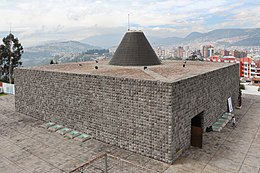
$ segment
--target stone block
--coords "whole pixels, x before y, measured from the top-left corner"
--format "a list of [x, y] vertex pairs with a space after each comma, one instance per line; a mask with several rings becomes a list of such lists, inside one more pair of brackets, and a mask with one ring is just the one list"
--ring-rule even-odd
[[48, 128], [48, 130], [49, 130], [53, 132], [54, 132], [63, 128], [63, 126], [61, 125], [55, 124], [57, 125], [54, 125]]
[[76, 137], [81, 135], [81, 133], [77, 131], [73, 130], [69, 132], [64, 135], [64, 136], [69, 138], [72, 139]]
[[59, 130], [57, 130], [57, 134], [58, 133], [62, 135], [66, 135], [64, 134], [71, 132], [73, 130], [69, 128], [63, 128]]

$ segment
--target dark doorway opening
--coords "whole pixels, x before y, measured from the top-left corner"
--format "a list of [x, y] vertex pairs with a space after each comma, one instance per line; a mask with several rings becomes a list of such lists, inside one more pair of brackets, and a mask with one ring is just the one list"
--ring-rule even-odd
[[201, 112], [201, 113], [197, 115], [191, 119], [191, 146], [202, 148], [203, 134], [203, 129], [202, 125], [203, 121], [203, 116], [204, 112]]

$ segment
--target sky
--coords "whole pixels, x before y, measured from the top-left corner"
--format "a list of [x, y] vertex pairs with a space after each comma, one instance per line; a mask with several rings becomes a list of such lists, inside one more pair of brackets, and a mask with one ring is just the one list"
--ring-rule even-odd
[[128, 13], [130, 17], [130, 29], [134, 29], [143, 30], [146, 35], [150, 35], [156, 37], [171, 37], [173, 36], [184, 37], [192, 32], [207, 32], [215, 29], [226, 28], [260, 28], [260, 0], [216, 0], [212, 1], [206, 0], [133, 0], [130, 1], [126, 0], [0, 0], [0, 37], [2, 38], [8, 34], [10, 30], [10, 25], [12, 31], [19, 39], [25, 47], [42, 44], [51, 41], [82, 40], [91, 36], [115, 34], [124, 34], [128, 28]]

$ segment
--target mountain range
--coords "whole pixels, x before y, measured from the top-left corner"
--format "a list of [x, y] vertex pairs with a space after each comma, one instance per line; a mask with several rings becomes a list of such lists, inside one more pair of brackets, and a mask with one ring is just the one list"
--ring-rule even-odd
[[[204, 33], [197, 32], [193, 32], [183, 38], [179, 37], [174, 37], [160, 38], [147, 35], [149, 41], [153, 47], [163, 46], [167, 47], [185, 46], [189, 46], [195, 48], [200, 48], [202, 45], [209, 44], [213, 45], [216, 48], [222, 48], [239, 47], [243, 48], [247, 47], [260, 46], [260, 28], [255, 28], [251, 29], [219, 29]], [[93, 36], [80, 41], [74, 41], [58, 42], [50, 43], [38, 46], [30, 47], [24, 49], [24, 53], [22, 56], [24, 66], [30, 66], [42, 64], [47, 62], [53, 57], [62, 55], [66, 54], [66, 57], [70, 56], [69, 53], [79, 54], [88, 50], [94, 49], [111, 48], [116, 48], [124, 35], [118, 34]]]
[[[215, 47], [224, 48], [222, 47], [243, 46], [260, 46], [260, 28], [254, 28], [250, 29], [217, 29], [209, 32], [203, 33], [197, 32], [193, 32], [183, 38], [179, 37], [172, 37], [160, 38], [147, 35], [148, 39], [153, 46], [180, 46], [178, 45], [195, 47], [199, 48], [202, 45], [207, 44], [211, 44]], [[93, 36], [80, 41], [82, 42], [107, 48], [118, 45], [123, 36], [114, 34], [112, 35], [103, 35]]]

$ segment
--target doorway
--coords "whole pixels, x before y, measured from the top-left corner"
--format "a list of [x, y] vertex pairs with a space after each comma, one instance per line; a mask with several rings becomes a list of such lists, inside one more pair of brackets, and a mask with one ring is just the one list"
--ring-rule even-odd
[[200, 113], [191, 119], [191, 146], [202, 148], [203, 134], [203, 129], [202, 125], [203, 121], [203, 116], [204, 112], [202, 112]]

